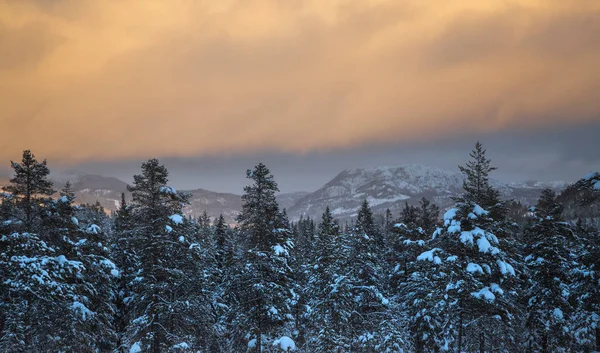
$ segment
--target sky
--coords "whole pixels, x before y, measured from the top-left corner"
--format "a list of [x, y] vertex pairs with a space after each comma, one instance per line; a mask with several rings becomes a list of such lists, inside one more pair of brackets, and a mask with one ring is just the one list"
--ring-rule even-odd
[[475, 141], [482, 140], [499, 168], [498, 179], [574, 180], [591, 170], [600, 170], [600, 2], [593, 0], [465, 0], [461, 1], [371, 0], [144, 0], [0, 0], [0, 160], [6, 161], [0, 172], [8, 173], [8, 162], [27, 148], [59, 170], [73, 169], [130, 179], [145, 158], [158, 157], [169, 167], [173, 183], [185, 188], [200, 187], [222, 191], [240, 192], [245, 170], [262, 161], [272, 168], [284, 191], [314, 190], [345, 168], [391, 164], [420, 163], [453, 170], [466, 159]]

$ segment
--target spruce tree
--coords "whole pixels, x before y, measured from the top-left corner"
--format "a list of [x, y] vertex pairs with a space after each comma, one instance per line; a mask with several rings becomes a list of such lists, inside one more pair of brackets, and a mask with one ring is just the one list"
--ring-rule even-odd
[[[162, 352], [177, 346], [201, 347], [205, 344], [199, 339], [207, 336], [206, 313], [201, 272], [202, 259], [198, 252], [200, 247], [193, 226], [182, 214], [182, 209], [189, 197], [168, 186], [168, 171], [157, 159], [151, 159], [142, 164], [142, 173], [134, 176], [134, 185], [127, 188], [132, 192], [131, 213], [132, 218], [130, 246], [137, 250], [139, 262], [131, 286], [131, 312], [125, 343], [128, 347], [139, 347], [144, 351], [155, 353]], [[190, 278], [196, 282], [191, 284]]]
[[544, 352], [565, 351], [572, 343], [567, 328], [570, 316], [573, 309], [570, 301], [571, 297], [572, 255], [570, 251], [571, 246], [575, 240], [574, 230], [562, 219], [562, 206], [557, 202], [555, 193], [549, 189], [544, 189], [533, 211], [534, 217], [532, 224], [526, 229], [524, 239], [527, 244], [528, 254], [524, 259], [530, 275], [529, 286], [525, 298], [527, 305], [527, 326], [530, 336], [529, 347]]
[[[456, 206], [444, 214], [444, 226], [434, 232], [434, 239], [429, 243], [430, 249], [416, 258], [423, 263], [417, 265], [418, 275], [411, 278], [413, 288], [427, 285], [426, 281], [435, 280], [437, 300], [443, 292], [444, 302], [444, 310], [436, 310], [441, 316], [434, 318], [434, 322], [447, 322], [445, 331], [437, 341], [441, 347], [454, 346], [457, 351], [478, 348], [483, 352], [490, 343], [490, 339], [499, 341], [501, 332], [504, 340], [501, 344], [508, 347], [514, 340], [515, 333], [512, 329], [516, 311], [516, 298], [514, 289], [516, 278], [514, 255], [500, 239], [510, 237], [503, 225], [504, 216], [502, 203], [499, 199], [499, 194], [489, 183], [489, 173], [495, 169], [487, 158], [481, 144], [477, 143], [475, 149], [471, 154], [472, 160], [459, 169], [466, 175], [463, 196], [456, 198]], [[429, 295], [425, 292], [417, 296], [417, 291], [413, 299], [425, 304]], [[439, 284], [446, 282], [445, 289]], [[420, 316], [415, 316], [414, 320], [420, 320]], [[422, 325], [418, 321], [412, 324]]]
[[354, 306], [354, 300], [351, 281], [345, 274], [344, 261], [346, 254], [345, 247], [341, 239], [340, 227], [327, 206], [319, 225], [314, 261], [310, 269], [310, 276], [306, 290], [307, 296], [311, 299], [307, 302], [310, 308], [308, 316], [311, 330], [306, 350], [317, 353], [334, 352], [339, 353], [349, 351], [351, 344], [350, 320]]
[[50, 172], [47, 166], [46, 160], [38, 162], [33, 154], [30, 150], [24, 150], [20, 164], [11, 160], [11, 166], [14, 172], [14, 176], [10, 180], [10, 184], [2, 189], [6, 192], [10, 194], [9, 202], [15, 203], [16, 209], [20, 212], [12, 215], [24, 226], [24, 231], [29, 232], [35, 231], [40, 221], [40, 206], [50, 201], [49, 196], [53, 194], [52, 183], [48, 178]]
[[245, 193], [242, 197], [242, 212], [237, 218], [239, 229], [245, 240], [244, 264], [237, 277], [239, 311], [245, 314], [239, 318], [238, 327], [248, 338], [248, 347], [254, 347], [257, 353], [263, 350], [264, 341], [274, 340], [281, 335], [291, 336], [292, 318], [291, 313], [294, 299], [292, 270], [289, 265], [291, 261], [290, 255], [293, 248], [289, 226], [280, 212], [275, 196], [279, 190], [273, 176], [265, 165], [261, 163], [252, 170], [247, 170], [247, 178], [253, 182], [244, 188]]

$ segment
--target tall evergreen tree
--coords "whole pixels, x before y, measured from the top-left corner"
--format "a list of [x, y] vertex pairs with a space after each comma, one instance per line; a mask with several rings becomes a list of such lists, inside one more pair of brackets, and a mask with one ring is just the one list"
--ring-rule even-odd
[[[139, 263], [131, 288], [132, 293], [130, 298], [132, 315], [128, 326], [126, 345], [145, 351], [155, 353], [166, 351], [176, 346], [202, 347], [204, 343], [198, 341], [200, 337], [207, 337], [206, 328], [206, 304], [203, 299], [203, 284], [200, 274], [201, 258], [198, 253], [199, 247], [192, 224], [182, 215], [182, 208], [187, 202], [187, 195], [179, 193], [168, 185], [168, 171], [157, 159], [152, 159], [142, 164], [142, 174], [134, 176], [134, 184], [128, 188], [132, 195], [131, 209], [132, 221], [130, 245], [138, 249]], [[194, 279], [195, 283], [190, 283], [189, 279]]]
[[533, 210], [534, 219], [531, 225], [526, 229], [524, 238], [527, 243], [528, 253], [525, 260], [530, 276], [529, 287], [526, 293], [525, 301], [527, 305], [527, 324], [530, 334], [529, 347], [545, 353], [553, 351], [566, 351], [571, 344], [570, 335], [565, 329], [572, 311], [570, 300], [572, 256], [569, 249], [574, 240], [574, 232], [562, 218], [562, 206], [556, 202], [556, 195], [552, 190], [546, 189], [542, 193], [536, 206]]
[[310, 324], [311, 332], [307, 347], [307, 351], [318, 353], [323, 352], [346, 352], [350, 350], [351, 344], [350, 320], [354, 306], [354, 299], [351, 280], [345, 274], [344, 261], [346, 253], [345, 248], [340, 236], [340, 227], [327, 206], [318, 229], [316, 251], [306, 291], [310, 299], [308, 303], [310, 310], [308, 316]]
[[243, 312], [244, 316], [240, 318], [239, 326], [249, 338], [248, 347], [255, 347], [257, 352], [263, 351], [263, 340], [275, 339], [280, 335], [291, 336], [292, 317], [291, 315], [294, 298], [292, 271], [289, 265], [291, 261], [290, 253], [293, 248], [289, 226], [279, 210], [275, 195], [279, 190], [273, 176], [265, 165], [261, 163], [252, 170], [247, 170], [247, 178], [253, 182], [244, 188], [245, 193], [242, 197], [242, 211], [238, 218], [239, 228], [246, 241], [246, 249], [243, 261], [244, 265], [238, 277], [239, 293], [239, 312]]

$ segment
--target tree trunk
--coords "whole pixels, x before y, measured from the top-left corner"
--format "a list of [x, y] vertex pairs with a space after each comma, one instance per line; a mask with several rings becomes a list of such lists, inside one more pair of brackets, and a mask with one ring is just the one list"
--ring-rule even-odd
[[596, 346], [595, 350], [600, 352], [600, 325], [597, 324], [597, 326], [595, 330], [595, 340], [596, 338], [595, 346]]
[[482, 332], [480, 335], [480, 343], [479, 352], [481, 353], [485, 353], [485, 334]]
[[546, 333], [544, 333], [542, 337], [542, 353], [549, 353], [548, 340], [548, 334]]
[[256, 337], [257, 343], [257, 353], [261, 353], [262, 349], [262, 319], [259, 315], [258, 322], [258, 326], [257, 339]]
[[459, 323], [458, 342], [458, 353], [462, 353], [462, 349], [463, 331], [463, 312], [461, 311], [459, 315]]

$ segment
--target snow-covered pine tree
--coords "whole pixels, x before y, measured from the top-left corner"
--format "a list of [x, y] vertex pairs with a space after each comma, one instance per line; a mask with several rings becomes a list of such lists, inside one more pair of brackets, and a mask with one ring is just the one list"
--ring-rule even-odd
[[139, 266], [131, 284], [131, 295], [126, 300], [131, 302], [131, 312], [125, 344], [145, 352], [159, 353], [176, 347], [188, 349], [204, 347], [208, 329], [202, 279], [202, 268], [203, 260], [194, 225], [182, 215], [182, 209], [189, 197], [168, 186], [168, 171], [157, 159], [152, 159], [142, 164], [142, 174], [134, 176], [134, 184], [127, 189], [132, 192], [131, 213], [132, 218], [130, 239], [128, 244], [138, 250]]
[[346, 275], [345, 262], [347, 251], [341, 239], [340, 228], [338, 223], [334, 218], [328, 206], [322, 216], [321, 222], [318, 227], [318, 232], [313, 263], [310, 267], [308, 284], [304, 292], [309, 299], [307, 303], [309, 307], [308, 316], [310, 332], [307, 341], [306, 350], [312, 352], [332, 352], [337, 353], [346, 352], [350, 350], [352, 336], [349, 325], [350, 317], [354, 308], [354, 298], [350, 278]]
[[571, 297], [572, 265], [573, 256], [570, 250], [575, 241], [575, 234], [571, 226], [562, 219], [562, 206], [557, 202], [555, 193], [549, 189], [545, 189], [542, 193], [533, 211], [533, 221], [525, 230], [524, 240], [527, 244], [527, 254], [525, 261], [530, 277], [529, 286], [525, 296], [527, 319], [527, 327], [529, 331], [530, 339], [528, 343], [529, 349], [538, 350], [543, 353], [554, 352], [567, 352], [572, 343], [569, 326], [570, 316], [573, 308], [570, 302]]
[[[576, 234], [580, 237], [581, 242], [578, 260], [578, 267], [575, 272], [574, 290], [578, 307], [576, 337], [580, 343], [585, 344], [589, 342], [595, 351], [600, 352], [600, 229], [586, 221], [580, 219], [577, 224]], [[574, 185], [576, 189], [582, 192], [583, 196], [576, 205], [583, 206], [589, 206], [600, 207], [600, 173], [595, 172], [589, 174], [580, 180]], [[595, 217], [600, 217], [596, 212]]]
[[5, 193], [8, 193], [13, 196], [7, 201], [15, 204], [17, 213], [12, 216], [23, 225], [25, 232], [35, 232], [40, 225], [41, 219], [40, 206], [50, 201], [50, 196], [55, 192], [52, 188], [52, 183], [48, 178], [50, 171], [47, 166], [46, 159], [39, 163], [32, 152], [29, 150], [24, 150], [20, 164], [11, 160], [11, 167], [13, 168], [14, 174], [9, 185], [3, 188]]
[[576, 307], [576, 312], [572, 316], [575, 323], [575, 330], [574, 335], [578, 348], [592, 350], [600, 352], [600, 231], [595, 227], [579, 219], [576, 225], [575, 232], [579, 239], [578, 244], [574, 244], [577, 252], [577, 265], [573, 273], [572, 294], [574, 304]]
[[68, 182], [61, 192], [59, 198], [49, 203], [47, 216], [44, 222], [44, 232], [54, 248], [72, 262], [81, 264], [81, 270], [75, 277], [66, 279], [72, 284], [72, 293], [61, 301], [55, 301], [68, 310], [59, 310], [53, 313], [53, 333], [55, 337], [54, 344], [57, 350], [70, 351], [108, 351], [114, 349], [116, 340], [113, 317], [115, 310], [115, 279], [120, 275], [116, 265], [110, 260], [109, 239], [101, 226], [106, 224], [106, 215], [95, 206], [77, 206], [73, 204], [75, 196]]
[[0, 228], [0, 269], [2, 277], [2, 298], [3, 322], [0, 334], [0, 352], [24, 352], [59, 351], [64, 348], [61, 344], [62, 336], [52, 334], [56, 331], [55, 318], [63, 313], [69, 313], [76, 293], [75, 288], [76, 282], [84, 268], [82, 263], [69, 259], [61, 252], [64, 248], [50, 243], [60, 244], [64, 239], [51, 237], [46, 226], [52, 202], [48, 195], [53, 194], [52, 183], [47, 179], [49, 172], [45, 162], [38, 162], [30, 151], [23, 151], [22, 163], [10, 162], [14, 172], [14, 176], [2, 194], [2, 203], [3, 217]]
[[[474, 150], [471, 154], [472, 160], [459, 169], [465, 174], [464, 194], [456, 199], [456, 206], [444, 214], [444, 226], [436, 231], [430, 244], [432, 249], [419, 255], [417, 259], [430, 266], [429, 270], [421, 267], [418, 276], [414, 278], [413, 289], [420, 285], [427, 286], [423, 281], [438, 280], [436, 301], [441, 296], [440, 290], [444, 290], [444, 310], [437, 310], [442, 316], [434, 319], [435, 322], [444, 322], [442, 349], [448, 350], [453, 346], [456, 351], [479, 349], [483, 353], [491, 338], [498, 345], [509, 347], [514, 341], [514, 333], [511, 326], [516, 312], [515, 292], [513, 288], [515, 280], [515, 262], [498, 238], [506, 237], [506, 231], [502, 226], [504, 218], [503, 204], [499, 199], [499, 193], [489, 185], [489, 173], [495, 169], [487, 158], [481, 144], [477, 143]], [[428, 294], [425, 292], [420, 295], [413, 295], [413, 299], [423, 303], [428, 302]], [[446, 284], [443, 289], [439, 281]]]
[[116, 284], [116, 308], [114, 318], [114, 323], [117, 334], [117, 352], [122, 353], [128, 352], [129, 348], [126, 337], [126, 331], [130, 317], [131, 301], [132, 297], [131, 286], [134, 282], [139, 265], [139, 261], [133, 235], [133, 221], [131, 211], [131, 207], [126, 203], [125, 193], [121, 193], [121, 198], [120, 207], [113, 215], [112, 253], [111, 257], [116, 264], [119, 270], [119, 277]]
[[[439, 305], [444, 299], [436, 285], [441, 286], [440, 281], [436, 273], [428, 273], [426, 266], [424, 271], [422, 262], [416, 261], [418, 255], [422, 253], [426, 248], [433, 232], [439, 215], [439, 209], [423, 197], [419, 208], [412, 206], [407, 203], [401, 212], [401, 216], [393, 226], [392, 235], [388, 247], [388, 254], [390, 279], [390, 292], [394, 301], [400, 303], [405, 313], [409, 313], [408, 327], [412, 339], [413, 349], [421, 353], [427, 348], [438, 347], [439, 335], [442, 330], [441, 322], [436, 322], [437, 317], [435, 311], [443, 310], [443, 305]], [[421, 296], [428, 296], [429, 300], [425, 301], [417, 299]], [[426, 282], [431, 283], [426, 287], [421, 286]], [[437, 303], [432, 299], [437, 295]]]
[[381, 261], [384, 253], [382, 236], [377, 228], [368, 202], [365, 200], [360, 208], [354, 230], [351, 235], [351, 249], [347, 265], [347, 275], [351, 282], [354, 299], [354, 309], [350, 318], [350, 327], [354, 336], [351, 343], [351, 351], [360, 352], [378, 352], [399, 351], [403, 342], [398, 331], [398, 324], [395, 320], [390, 302], [385, 296], [385, 279]]
[[279, 190], [273, 176], [265, 165], [261, 163], [252, 170], [247, 170], [247, 178], [253, 182], [244, 188], [245, 193], [242, 197], [242, 212], [237, 218], [239, 230], [244, 238], [246, 250], [243, 255], [241, 273], [237, 274], [236, 284], [238, 301], [236, 311], [238, 315], [238, 332], [248, 338], [248, 348], [261, 352], [272, 345], [266, 343], [284, 335], [290, 338], [293, 325], [292, 306], [295, 299], [293, 288], [293, 274], [289, 265], [291, 261], [290, 257], [293, 246], [289, 224], [282, 224], [282, 217], [275, 196]]

